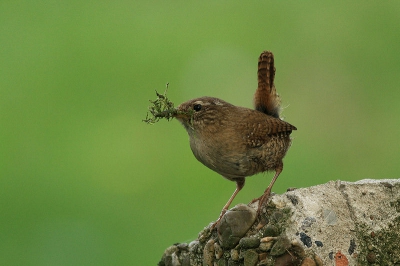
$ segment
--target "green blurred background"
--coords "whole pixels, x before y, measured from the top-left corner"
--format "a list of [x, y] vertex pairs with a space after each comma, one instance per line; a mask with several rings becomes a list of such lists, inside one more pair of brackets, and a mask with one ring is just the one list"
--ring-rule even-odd
[[[0, 8], [0, 176], [0, 257], [3, 265], [156, 265], [165, 248], [174, 243], [193, 240], [203, 227], [217, 218], [222, 207], [235, 188], [235, 184], [225, 180], [196, 161], [189, 148], [187, 133], [177, 121], [165, 121], [149, 126], [142, 122], [155, 89], [162, 92], [169, 81], [169, 97], [177, 104], [192, 98], [206, 95], [218, 97], [237, 105], [252, 107], [252, 99], [256, 86], [257, 57], [264, 50], [274, 51], [276, 67], [276, 85], [283, 101], [285, 119], [297, 127], [293, 144], [285, 159], [285, 167], [273, 190], [281, 194], [289, 187], [306, 187], [337, 179], [351, 181], [367, 178], [399, 178], [400, 126], [399, 82], [400, 78], [400, 2], [354, 1], [287, 1], [278, 3], [266, 1], [107, 1], [0, 1]], [[273, 173], [252, 176], [233, 204], [248, 202], [263, 192]]]

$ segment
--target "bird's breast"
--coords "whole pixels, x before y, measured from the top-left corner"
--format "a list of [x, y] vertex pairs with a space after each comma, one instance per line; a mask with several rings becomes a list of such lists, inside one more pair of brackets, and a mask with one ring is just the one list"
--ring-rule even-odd
[[212, 170], [231, 180], [248, 176], [249, 168], [248, 170], [249, 165], [248, 158], [245, 151], [245, 145], [229, 140], [220, 141], [218, 134], [214, 136], [210, 136], [206, 138], [197, 136], [195, 135], [190, 137], [190, 146], [194, 155], [199, 161]]
[[275, 169], [277, 165], [281, 164], [282, 160], [290, 146], [291, 140], [289, 136], [279, 135], [270, 136], [267, 141], [258, 143], [258, 145], [250, 145], [241, 138], [232, 136], [229, 138], [218, 133], [207, 137], [194, 134], [190, 135], [190, 146], [194, 155], [199, 161], [212, 170], [231, 180], [253, 175], [262, 172]]

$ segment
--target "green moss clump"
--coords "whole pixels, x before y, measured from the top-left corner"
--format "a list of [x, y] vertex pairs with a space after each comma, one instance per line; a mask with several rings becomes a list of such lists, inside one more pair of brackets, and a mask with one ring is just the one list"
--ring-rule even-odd
[[167, 95], [168, 85], [170, 84], [166, 83], [166, 88], [163, 94], [161, 94], [156, 91], [157, 99], [155, 100], [149, 100], [151, 104], [148, 108], [148, 112], [145, 119], [141, 120], [144, 122], [148, 124], [153, 124], [157, 122], [161, 119], [164, 118], [168, 120], [168, 121], [174, 117], [177, 113], [177, 111], [175, 107], [174, 108], [174, 103], [168, 99]]

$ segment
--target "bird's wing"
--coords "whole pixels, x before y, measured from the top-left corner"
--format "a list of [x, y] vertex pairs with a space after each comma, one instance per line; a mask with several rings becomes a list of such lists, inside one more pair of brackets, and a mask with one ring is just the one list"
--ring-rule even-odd
[[263, 144], [270, 139], [273, 135], [277, 135], [286, 136], [290, 135], [292, 131], [297, 129], [296, 127], [278, 118], [271, 117], [264, 114], [258, 111], [250, 110], [244, 116], [239, 125], [237, 125], [239, 130], [237, 131], [242, 133], [242, 138], [247, 140], [248, 145], [257, 147]]

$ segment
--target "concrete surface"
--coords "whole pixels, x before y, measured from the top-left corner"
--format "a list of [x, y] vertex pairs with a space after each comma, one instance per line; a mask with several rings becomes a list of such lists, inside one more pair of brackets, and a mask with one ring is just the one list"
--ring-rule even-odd
[[[339, 266], [354, 265], [400, 265], [400, 179], [364, 180], [354, 182], [332, 181], [321, 185], [293, 190], [280, 195], [273, 195], [267, 205], [262, 208], [262, 215], [257, 218], [253, 226], [245, 233], [237, 246], [228, 248], [222, 244], [226, 239], [221, 238], [222, 233], [217, 230], [211, 231], [209, 226], [199, 233], [199, 239], [189, 243], [176, 244], [166, 249], [158, 265], [253, 265], [335, 265]], [[247, 208], [258, 208], [257, 202]], [[234, 226], [241, 225], [240, 219]]]

